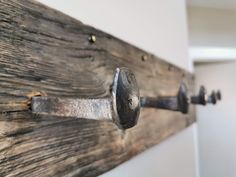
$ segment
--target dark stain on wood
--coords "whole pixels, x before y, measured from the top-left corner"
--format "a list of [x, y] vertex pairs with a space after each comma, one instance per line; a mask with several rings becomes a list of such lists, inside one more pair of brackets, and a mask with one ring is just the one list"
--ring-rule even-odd
[[[76, 20], [61, 13], [31, 0], [0, 0], [0, 176], [96, 176], [107, 171], [176, 133], [188, 126], [195, 121], [195, 114], [194, 107], [190, 106], [190, 112], [186, 116], [180, 113], [154, 109], [142, 109], [139, 121], [136, 127], [126, 131], [121, 131], [111, 123], [103, 121], [72, 119], [64, 119], [59, 117], [32, 115], [29, 108], [30, 97], [41, 93], [49, 96], [72, 97], [100, 97], [109, 96], [109, 85], [111, 84], [115, 68], [123, 66], [130, 68], [135, 74], [139, 85], [141, 96], [162, 96], [175, 95], [182, 81], [186, 83], [190, 93], [193, 93], [193, 79], [191, 74], [166, 62], [161, 59], [94, 28], [83, 24]], [[96, 35], [96, 43], [91, 43], [88, 39], [91, 34]], [[143, 63], [142, 56], [148, 59]]]

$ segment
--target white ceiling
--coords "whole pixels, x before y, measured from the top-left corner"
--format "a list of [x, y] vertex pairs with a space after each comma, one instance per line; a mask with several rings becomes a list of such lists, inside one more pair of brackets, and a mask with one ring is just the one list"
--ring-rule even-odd
[[212, 8], [227, 9], [236, 9], [236, 0], [186, 0], [188, 5], [191, 6], [208, 7]]

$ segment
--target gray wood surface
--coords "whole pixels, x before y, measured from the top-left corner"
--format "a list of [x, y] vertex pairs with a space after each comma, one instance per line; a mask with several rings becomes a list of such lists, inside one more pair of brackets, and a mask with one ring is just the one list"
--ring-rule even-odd
[[[189, 73], [170, 64], [161, 59], [103, 32], [82, 23], [59, 12], [31, 0], [0, 0], [0, 176], [96, 176], [109, 170], [124, 162], [148, 148], [159, 143], [170, 136], [185, 128], [195, 121], [195, 112], [194, 107], [190, 106], [190, 112], [186, 115], [176, 112], [154, 109], [142, 109], [138, 125], [134, 128], [124, 131], [119, 130], [114, 124], [104, 121], [100, 121], [32, 115], [29, 108], [30, 98], [36, 95], [43, 95], [63, 97], [86, 97], [95, 98], [109, 96], [109, 88], [116, 67], [123, 66], [128, 67], [135, 73], [142, 96], [167, 96], [176, 94], [181, 81], [186, 82], [190, 93], [193, 93], [193, 76]], [[88, 39], [92, 33], [96, 36], [96, 43], [91, 43]]]

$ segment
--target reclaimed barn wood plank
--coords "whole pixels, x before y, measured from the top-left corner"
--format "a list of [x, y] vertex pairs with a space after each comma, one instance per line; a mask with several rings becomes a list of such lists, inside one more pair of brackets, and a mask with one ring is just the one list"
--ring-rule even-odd
[[[88, 98], [109, 96], [109, 88], [116, 67], [124, 66], [129, 68], [135, 73], [142, 96], [161, 96], [176, 95], [180, 82], [185, 82], [189, 89], [189, 93], [193, 93], [193, 75], [163, 60], [99, 30], [84, 24], [70, 17], [32, 0], [0, 0], [0, 176], [96, 176], [109, 170], [126, 161], [150, 147], [159, 143], [170, 136], [185, 128], [195, 121], [195, 112], [194, 107], [190, 106], [190, 112], [186, 116], [180, 113], [154, 109], [142, 109], [138, 125], [131, 129], [124, 131], [120, 130], [110, 122], [89, 120], [32, 115], [29, 106], [31, 96], [42, 95], [64, 97], [84, 97]], [[96, 35], [96, 42], [92, 43], [88, 38], [92, 35]]]

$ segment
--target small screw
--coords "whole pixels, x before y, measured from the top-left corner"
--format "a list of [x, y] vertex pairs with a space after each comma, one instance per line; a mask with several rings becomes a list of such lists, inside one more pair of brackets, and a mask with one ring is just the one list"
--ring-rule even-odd
[[142, 61], [147, 61], [148, 57], [145, 55], [142, 56]]
[[96, 36], [94, 35], [90, 35], [89, 40], [91, 43], [95, 43], [96, 41]]

